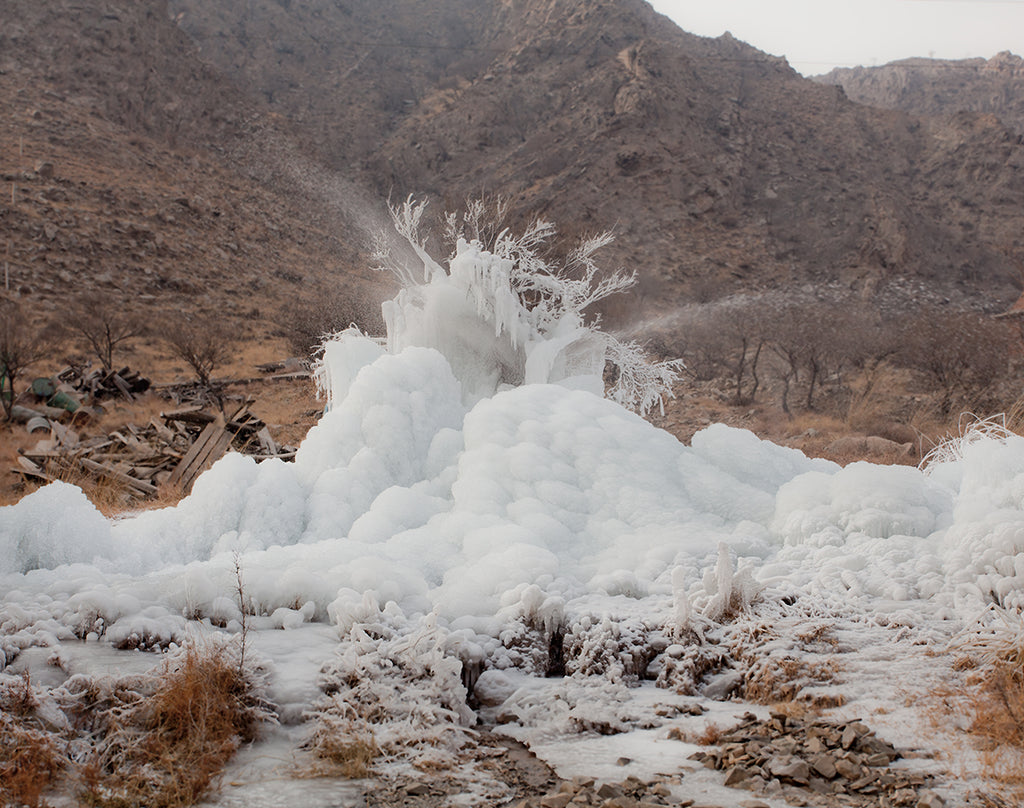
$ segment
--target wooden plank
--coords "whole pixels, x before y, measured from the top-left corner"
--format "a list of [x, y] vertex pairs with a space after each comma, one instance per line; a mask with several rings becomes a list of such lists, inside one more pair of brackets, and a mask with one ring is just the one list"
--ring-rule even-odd
[[36, 472], [23, 468], [13, 468], [9, 470], [12, 473], [18, 474], [25, 478], [32, 478], [41, 480], [47, 482], [54, 482], [58, 479], [44, 472]]
[[182, 422], [196, 424], [208, 424], [213, 423], [216, 419], [214, 415], [204, 412], [200, 409], [184, 409], [160, 415], [165, 421], [172, 422]]
[[185, 491], [190, 491], [195, 478], [221, 458], [229, 449], [234, 436], [231, 432], [223, 430], [210, 445], [208, 449], [192, 467], [190, 477], [185, 483]]
[[174, 469], [170, 482], [177, 485], [186, 493], [190, 490], [195, 478], [204, 470], [226, 453], [234, 437], [233, 433], [227, 430], [223, 415], [218, 414], [215, 421], [205, 428], [184, 459]]
[[219, 425], [214, 421], [206, 426], [199, 436], [193, 443], [186, 455], [173, 471], [170, 482], [177, 485], [181, 483], [182, 479], [199, 454], [203, 452], [209, 442], [214, 439], [223, 429], [223, 422]]
[[104, 464], [98, 463], [87, 458], [80, 458], [79, 463], [85, 468], [96, 473], [106, 476], [119, 481], [138, 491], [147, 494], [154, 495], [158, 492], [156, 486], [141, 480], [137, 479]]

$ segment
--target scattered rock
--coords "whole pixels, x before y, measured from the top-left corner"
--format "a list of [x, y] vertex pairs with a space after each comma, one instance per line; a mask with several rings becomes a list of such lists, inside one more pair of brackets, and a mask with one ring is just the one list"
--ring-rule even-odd
[[743, 682], [743, 674], [738, 671], [726, 671], [711, 678], [703, 691], [704, 696], [710, 699], [718, 701], [724, 701], [737, 691]]
[[875, 735], [865, 723], [858, 721], [836, 723], [820, 720], [806, 722], [775, 712], [765, 721], [748, 712], [739, 725], [721, 735], [718, 747], [698, 751], [690, 757], [706, 766], [725, 772], [725, 785], [756, 791], [767, 796], [784, 798], [790, 805], [909, 806], [932, 808], [943, 805], [940, 798], [925, 787], [929, 781], [928, 776], [889, 768], [889, 763], [901, 756], [893, 746]]

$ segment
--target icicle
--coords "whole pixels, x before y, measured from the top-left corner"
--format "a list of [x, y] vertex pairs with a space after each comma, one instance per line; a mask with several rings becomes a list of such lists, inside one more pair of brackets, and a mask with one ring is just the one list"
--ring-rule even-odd
[[672, 637], [678, 641], [683, 638], [688, 631], [692, 630], [693, 614], [691, 602], [685, 588], [686, 580], [686, 571], [684, 567], [678, 566], [672, 570], [672, 579], [674, 610], [674, 624], [672, 628]]

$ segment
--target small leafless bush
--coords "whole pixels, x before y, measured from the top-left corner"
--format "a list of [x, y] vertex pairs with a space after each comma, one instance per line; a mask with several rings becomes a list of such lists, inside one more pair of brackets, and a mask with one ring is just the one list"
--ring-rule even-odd
[[83, 295], [64, 313], [63, 323], [65, 328], [85, 340], [105, 370], [113, 369], [113, 357], [115, 349], [135, 337], [143, 335], [146, 331], [146, 321], [135, 311], [124, 306], [123, 302], [101, 294], [96, 293]]
[[277, 321], [279, 328], [288, 341], [290, 348], [297, 357], [307, 358], [313, 355], [327, 336], [354, 325], [367, 334], [383, 334], [384, 326], [379, 303], [369, 300], [365, 295], [339, 292], [318, 297], [297, 306], [289, 306], [278, 314]]
[[908, 320], [901, 338], [901, 348], [897, 356], [899, 363], [923, 373], [939, 396], [939, 410], [946, 417], [956, 409], [964, 410], [990, 404], [993, 390], [1006, 377], [1009, 367], [1011, 330], [1004, 324], [975, 313], [953, 312], [935, 308], [925, 308]]
[[28, 368], [47, 356], [53, 347], [53, 341], [50, 329], [38, 327], [32, 324], [27, 314], [17, 302], [8, 300], [0, 299], [0, 399], [6, 419], [10, 420], [14, 404], [17, 397], [17, 384]]
[[209, 389], [211, 385], [213, 371], [229, 359], [234, 345], [233, 336], [223, 321], [208, 317], [199, 317], [187, 318], [185, 316], [165, 321], [162, 327], [162, 336], [175, 356], [186, 362], [193, 372], [198, 383], [203, 387]]

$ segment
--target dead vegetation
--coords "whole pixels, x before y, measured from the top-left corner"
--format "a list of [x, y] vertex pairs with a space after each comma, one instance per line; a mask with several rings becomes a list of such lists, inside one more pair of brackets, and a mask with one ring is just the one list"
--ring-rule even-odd
[[30, 679], [25, 675], [0, 691], [0, 804], [35, 808], [44, 804], [41, 797], [54, 783], [64, 767], [66, 758], [58, 746], [58, 738], [44, 731], [41, 724], [33, 719], [37, 703], [33, 694]]
[[[261, 722], [273, 720], [273, 712], [261, 696], [261, 674], [255, 666], [242, 664], [238, 641], [190, 641], [151, 674], [118, 678], [77, 675], [47, 695], [52, 704], [44, 719], [28, 678], [6, 676], [0, 684], [0, 792], [3, 806], [44, 806], [47, 791], [63, 782], [77, 794], [80, 804], [113, 808], [175, 808], [194, 804], [207, 792], [240, 744], [255, 739]], [[63, 723], [55, 723], [53, 704], [59, 705]]]
[[353, 779], [365, 778], [369, 775], [374, 760], [381, 754], [372, 734], [344, 733], [331, 731], [322, 723], [315, 732], [311, 744], [317, 756], [330, 767], [325, 771], [318, 770], [316, 774], [331, 774]]
[[932, 693], [927, 702], [926, 714], [936, 728], [947, 730], [952, 727], [967, 734], [976, 753], [979, 766], [976, 772], [987, 784], [971, 795], [977, 804], [993, 808], [1022, 804], [1024, 800], [1024, 616], [992, 605], [975, 626], [964, 631], [951, 645], [950, 651], [956, 654], [952, 668], [963, 675], [960, 680]]
[[253, 683], [228, 646], [214, 643], [202, 645], [191, 643], [168, 667], [151, 696], [109, 711], [106, 732], [82, 772], [83, 800], [86, 804], [114, 808], [143, 805], [155, 808], [172, 808], [194, 804], [205, 793], [240, 743], [253, 740], [266, 708], [253, 693]]

